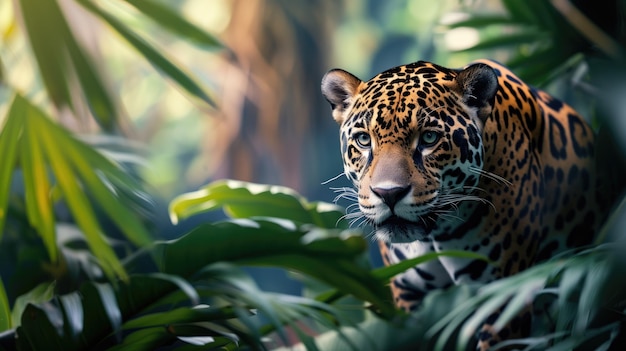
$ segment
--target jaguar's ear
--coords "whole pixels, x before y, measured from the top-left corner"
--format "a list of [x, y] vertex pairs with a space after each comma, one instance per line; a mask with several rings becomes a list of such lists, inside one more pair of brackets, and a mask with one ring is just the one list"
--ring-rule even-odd
[[339, 124], [343, 123], [344, 118], [344, 113], [350, 104], [351, 100], [356, 94], [361, 81], [361, 80], [346, 71], [339, 69], [333, 69], [326, 73], [321, 82], [321, 89], [322, 93], [331, 106], [332, 110], [332, 116]]
[[469, 66], [458, 73], [456, 80], [464, 103], [471, 108], [474, 108], [479, 119], [484, 123], [492, 111], [498, 86], [498, 78], [493, 68], [485, 64], [479, 63]]

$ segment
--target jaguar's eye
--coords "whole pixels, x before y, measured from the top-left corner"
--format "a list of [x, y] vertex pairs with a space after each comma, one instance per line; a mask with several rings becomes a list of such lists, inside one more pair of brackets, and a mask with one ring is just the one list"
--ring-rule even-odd
[[439, 140], [440, 136], [441, 135], [437, 132], [431, 131], [427, 131], [423, 133], [422, 133], [420, 137], [420, 145], [428, 147], [433, 145]]
[[371, 138], [369, 134], [364, 132], [360, 132], [355, 135], [354, 138], [359, 146], [363, 148], [369, 148], [371, 144]]

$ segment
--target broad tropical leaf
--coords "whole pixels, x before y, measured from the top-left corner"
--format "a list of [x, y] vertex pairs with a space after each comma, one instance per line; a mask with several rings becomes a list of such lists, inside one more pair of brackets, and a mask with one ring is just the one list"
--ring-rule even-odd
[[55, 283], [41, 283], [30, 291], [16, 298], [13, 308], [11, 312], [11, 316], [13, 327], [19, 326], [21, 322], [21, 317], [26, 307], [30, 303], [43, 303], [47, 301], [51, 300], [54, 294]]
[[172, 222], [176, 223], [180, 220], [202, 212], [211, 211], [223, 208], [228, 215], [233, 218], [266, 217], [282, 218], [301, 223], [309, 223], [321, 228], [335, 228], [339, 226], [345, 229], [346, 223], [341, 221], [342, 211], [340, 207], [326, 203], [310, 203], [292, 189], [280, 186], [266, 185], [230, 180], [214, 182], [197, 191], [181, 195], [171, 202], [169, 211]]

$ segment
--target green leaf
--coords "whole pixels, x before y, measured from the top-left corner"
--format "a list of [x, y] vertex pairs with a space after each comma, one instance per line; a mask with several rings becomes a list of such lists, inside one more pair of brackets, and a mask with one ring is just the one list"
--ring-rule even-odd
[[362, 271], [353, 270], [354, 266], [347, 261], [335, 260], [321, 260], [318, 258], [310, 258], [305, 256], [284, 254], [286, 255], [275, 255], [248, 261], [244, 261], [244, 263], [290, 268], [316, 278], [341, 290], [349, 293], [360, 299], [367, 301], [371, 301], [374, 305], [381, 306], [385, 309], [382, 313], [389, 313], [392, 309], [387, 309], [388, 305], [380, 298], [386, 296], [388, 288]]
[[363, 239], [360, 231], [356, 230], [349, 230], [341, 231], [337, 236], [337, 231], [317, 229], [312, 229], [300, 238], [300, 243], [306, 245], [308, 250], [313, 250], [319, 254], [324, 254], [349, 257], [354, 257], [367, 250], [367, 244]]
[[498, 318], [494, 325], [494, 329], [500, 330], [524, 309], [529, 307], [528, 301], [533, 301], [537, 292], [545, 286], [545, 277], [538, 277], [537, 279], [525, 281], [523, 285], [518, 289], [516, 289], [515, 293]]
[[519, 75], [518, 69], [527, 66], [531, 66], [540, 65], [546, 60], [554, 56], [559, 54], [559, 48], [552, 46], [546, 46], [548, 47], [538, 49], [529, 54], [519, 54], [513, 57], [507, 61], [507, 66], [511, 69], [516, 70], [517, 74]]
[[294, 324], [292, 324], [292, 329], [296, 334], [298, 336], [298, 340], [306, 347], [307, 351], [320, 351], [320, 350], [315, 343], [313, 338], [306, 334], [298, 325]]
[[563, 27], [563, 24], [566, 24], [562, 16], [558, 13], [550, 2], [540, 1], [527, 1], [526, 4], [528, 12], [532, 13], [534, 22], [540, 27], [554, 33], [565, 30], [566, 31], [570, 31], [573, 29], [569, 26]]
[[21, 9], [15, 13], [20, 13], [28, 35], [29, 42], [38, 65], [46, 89], [52, 101], [58, 106], [73, 106], [69, 86], [68, 75], [67, 49], [64, 42], [65, 33], [62, 28], [68, 25], [56, 1], [21, 0], [17, 3]]
[[86, 194], [92, 195], [96, 202], [133, 243], [139, 246], [146, 245], [152, 241], [144, 226], [134, 214], [133, 210], [117, 197], [111, 184], [120, 184], [129, 188], [138, 187], [136, 182], [119, 168], [90, 147], [72, 137], [68, 132], [54, 123], [41, 110], [17, 94], [14, 104], [24, 111], [21, 119], [25, 126], [21, 142], [27, 206], [29, 219], [44, 239], [52, 258], [56, 258], [55, 222], [52, 210], [51, 187], [48, 181], [48, 169], [45, 165], [49, 165], [74, 218], [83, 232], [92, 251], [98, 259], [109, 277], [116, 275], [125, 278], [125, 272], [110, 246], [105, 240], [93, 207]]
[[[51, 261], [56, 263], [58, 252], [56, 240], [55, 219], [51, 194], [51, 188], [48, 176], [48, 171], [43, 154], [43, 148], [36, 130], [38, 126], [32, 123], [24, 123], [24, 128], [21, 143], [21, 163], [24, 182], [26, 208], [29, 221], [32, 226], [36, 228], [38, 233], [42, 238]], [[25, 122], [32, 117], [24, 116]]]
[[109, 284], [101, 283], [94, 283], [93, 286], [96, 290], [98, 294], [103, 307], [111, 327], [114, 332], [118, 337], [121, 332], [122, 318], [122, 313], [120, 310], [116, 296], [112, 288]]
[[[476, 253], [459, 250], [449, 250], [439, 253], [429, 253], [410, 259], [404, 260], [392, 265], [378, 268], [373, 270], [372, 273], [375, 277], [381, 281], [388, 281], [395, 276], [422, 263], [430, 261], [442, 256], [449, 257], [486, 260], [484, 261], [491, 262], [486, 256]], [[333, 302], [346, 295], [344, 293], [337, 290], [331, 290], [326, 292], [325, 292], [316, 297], [316, 300], [322, 301], [329, 303]]]
[[469, 48], [457, 51], [462, 52], [480, 50], [495, 49], [509, 47], [515, 47], [523, 44], [534, 43], [545, 38], [547, 34], [532, 30], [526, 30], [521, 32], [504, 35], [500, 35], [492, 38], [483, 40], [477, 44]]
[[212, 336], [208, 336], [207, 334], [211, 335], [216, 334], [209, 328], [205, 328], [201, 322], [196, 324], [174, 325], [169, 325], [168, 331], [177, 336], [178, 339], [186, 343], [192, 344], [198, 346], [204, 346], [208, 344], [212, 344], [216, 340]]
[[513, 19], [518, 21], [530, 24], [535, 24], [537, 21], [537, 14], [533, 12], [531, 4], [533, 1], [504, 0], [503, 0], [502, 1], [503, 5], [507, 8], [507, 12], [511, 15]]
[[65, 324], [65, 329], [70, 331], [71, 337], [75, 339], [82, 333], [83, 329], [84, 313], [81, 302], [81, 297], [77, 294], [67, 294], [59, 297], [60, 303], [66, 319]]
[[[178, 308], [170, 311], [172, 304], [189, 303], [180, 285], [161, 275], [131, 276], [128, 283], [120, 283], [117, 290], [112, 290], [110, 284], [86, 283], [76, 295], [81, 296], [85, 319], [83, 335], [80, 340], [74, 340], [57, 332], [58, 343], [68, 349], [87, 349], [102, 342], [103, 336], [115, 332], [117, 322], [111, 323], [111, 319], [123, 321], [123, 330], [130, 332], [116, 348], [153, 349], [171, 342], [178, 336], [223, 336], [242, 339], [244, 344], [257, 345], [261, 335], [249, 317], [249, 308], [256, 308], [280, 331], [284, 323], [292, 323], [295, 319], [310, 318], [330, 327], [333, 320], [342, 324], [347, 323], [333, 307], [304, 298], [264, 293], [235, 266], [229, 266], [223, 262], [234, 262], [247, 265], [275, 265], [308, 272], [318, 279], [336, 283], [351, 293], [370, 300], [380, 310], [391, 316], [393, 309], [388, 289], [384, 286], [365, 269], [361, 268], [354, 259], [363, 254], [366, 245], [354, 245], [357, 239], [363, 241], [361, 237], [337, 232], [336, 237], [317, 234], [307, 237], [307, 232], [292, 226], [285, 227], [274, 220], [238, 220], [203, 226], [178, 240], [156, 243], [153, 249], [154, 256], [168, 274], [180, 274], [181, 278], [194, 277], [195, 281], [200, 281], [204, 296], [216, 296], [228, 303], [218, 307]], [[33, 331], [42, 321], [29, 319], [18, 334], [22, 341], [32, 343], [32, 348], [43, 347], [39, 340], [30, 340], [41, 336]], [[347, 250], [330, 250], [330, 241]], [[242, 322], [246, 328], [238, 327]], [[51, 344], [51, 340], [41, 339]]]
[[[176, 285], [169, 281], [144, 275], [133, 275], [128, 283], [121, 283], [115, 293], [120, 312], [122, 313], [122, 321], [127, 321], [129, 317], [134, 315], [142, 311], [148, 311], [155, 307], [159, 307], [158, 302], [162, 299], [178, 289]], [[175, 301], [169, 301], [173, 304], [186, 302], [187, 296], [181, 293], [181, 298]]]
[[482, 260], [492, 263], [486, 256], [477, 253], [460, 250], [447, 250], [439, 253], [429, 253], [413, 258], [404, 260], [395, 264], [375, 269], [373, 272], [376, 277], [380, 279], [386, 280], [390, 279], [396, 275], [404, 272], [409, 269], [414, 267], [419, 264], [433, 260], [439, 257], [450, 257], [477, 260]]
[[6, 293], [3, 282], [0, 276], [0, 332], [2, 332], [11, 329], [13, 325], [11, 317], [11, 310]]
[[106, 87], [100, 75], [96, 69], [90, 57], [85, 53], [72, 34], [69, 28], [64, 28], [66, 33], [65, 40], [70, 58], [73, 63], [77, 78], [82, 88], [82, 92], [95, 119], [104, 130], [111, 131], [115, 130], [118, 114], [113, 99]]
[[[438, 341], [438, 346], [443, 347], [447, 340], [452, 336], [455, 329], [464, 322], [457, 344], [457, 349], [467, 344], [471, 337], [487, 317], [501, 308], [505, 302], [508, 303], [495, 323], [494, 328], [501, 328], [521, 310], [528, 307], [528, 303], [534, 299], [536, 293], [545, 286], [547, 281], [557, 272], [564, 267], [575, 266], [577, 262], [566, 262], [562, 260], [554, 260], [530, 268], [513, 276], [495, 281], [482, 287], [476, 296], [462, 303], [447, 316], [443, 318], [429, 330], [430, 336], [435, 331], [443, 329]], [[463, 320], [473, 313], [472, 317], [465, 322]]]
[[19, 94], [15, 94], [4, 129], [0, 135], [0, 148], [7, 166], [0, 169], [0, 228], [5, 222], [12, 174], [16, 160], [20, 162], [24, 179], [26, 211], [29, 222], [41, 236], [52, 261], [57, 260], [56, 222], [53, 209], [53, 188], [48, 177], [53, 176], [58, 183], [60, 193], [65, 199], [76, 222], [85, 235], [88, 245], [109, 277], [118, 276], [125, 278], [125, 272], [109, 243], [105, 240], [93, 207], [87, 195], [93, 196], [98, 204], [111, 219], [133, 243], [140, 246], [149, 244], [151, 239], [146, 229], [123, 199], [129, 198], [132, 190], [124, 191], [126, 197], [121, 199], [115, 193], [115, 187], [139, 188], [136, 181], [96, 151], [71, 136], [66, 130], [52, 122], [45, 113]]
[[[242, 219], [201, 225], [179, 239], [172, 242], [157, 243], [154, 252], [163, 264], [162, 268], [164, 272], [187, 275], [190, 269], [194, 271], [210, 263], [221, 261], [252, 261], [258, 258], [287, 253], [309, 255], [322, 255], [329, 258], [334, 257], [326, 250], [315, 250], [314, 242], [303, 243], [301, 239], [304, 235], [305, 231], [296, 227], [284, 226], [274, 221], [265, 219], [247, 220]], [[351, 245], [346, 245], [343, 239], [336, 243], [347, 249], [345, 254], [355, 254], [353, 249], [349, 249]], [[183, 262], [185, 257], [204, 257], [195, 264], [188, 262]], [[335, 255], [346, 259], [347, 255], [341, 254]], [[345, 238], [351, 239], [352, 235]]]
[[18, 153], [18, 146], [22, 131], [22, 124], [25, 117], [27, 106], [19, 95], [15, 95], [8, 112], [5, 124], [0, 135], [0, 154], [2, 157], [3, 167], [0, 167], [0, 239], [4, 230], [4, 225], [7, 216], [9, 195], [11, 190], [11, 181]]
[[[435, 350], [443, 350], [446, 345], [452, 340], [455, 333], [463, 323], [475, 310], [478, 305], [483, 302], [488, 300], [484, 293], [472, 297], [461, 302], [452, 308], [449, 313], [442, 318], [430, 328], [426, 331], [426, 338], [433, 338], [439, 332], [441, 333], [437, 339]], [[464, 334], [460, 337], [469, 337]]]
[[[590, 340], [602, 334], [609, 334], [608, 340], [604, 343], [604, 347], [594, 347], [593, 350], [612, 350], [616, 347], [622, 346], [619, 334], [620, 326], [621, 322], [616, 322], [605, 325], [600, 328], [591, 328], [585, 331], [585, 333], [576, 335], [566, 338], [560, 342], [556, 343], [550, 347], [545, 349], [545, 351], [563, 351], [578, 350], [577, 346], [581, 345], [586, 341]], [[583, 349], [590, 349], [588, 348], [580, 348]], [[611, 345], [614, 341], [615, 343]]]
[[[360, 323], [355, 327], [350, 326], [324, 333], [315, 338], [316, 347], [325, 351], [366, 350], [433, 350], [432, 346], [423, 336], [423, 332], [424, 326], [419, 319], [415, 324], [408, 321], [410, 320], [396, 320], [392, 321], [381, 319], [370, 313], [368, 313], [364, 322]], [[303, 351], [308, 349], [300, 345], [279, 348], [274, 351]], [[448, 303], [444, 308], [449, 311], [450, 303]], [[437, 315], [432, 317], [436, 319]]]
[[[128, 283], [121, 283], [115, 291], [110, 283], [96, 283], [90, 282], [82, 285], [79, 291], [75, 294], [82, 297], [82, 303], [85, 319], [80, 339], [72, 339], [64, 338], [63, 341], [66, 349], [90, 349], [97, 345], [105, 339], [113, 339], [118, 342], [122, 342], [122, 323], [143, 311], [148, 311], [154, 303], [168, 294], [176, 290], [176, 286], [167, 281], [139, 276], [133, 276]], [[28, 329], [35, 326], [40, 322], [34, 321], [29, 321]]]
[[610, 270], [604, 262], [593, 262], [587, 269], [586, 278], [581, 288], [580, 297], [578, 301], [578, 305], [576, 318], [574, 321], [573, 332], [577, 334], [584, 334], [589, 327], [597, 313], [599, 313], [599, 307], [601, 307], [605, 301], [598, 300], [603, 296], [599, 294], [600, 288], [606, 285]]
[[[322, 281], [337, 285], [339, 289], [369, 301], [386, 314], [391, 314], [393, 309], [388, 302], [389, 290], [367, 270], [348, 260], [356, 258], [364, 252], [366, 246], [362, 237], [343, 233], [334, 242], [337, 248], [332, 250], [310, 237], [306, 240], [302, 240], [306, 233], [301, 229], [284, 227], [272, 221], [259, 219], [255, 221], [249, 220], [238, 220], [202, 225], [181, 238], [174, 241], [154, 244], [153, 256], [163, 272], [177, 275], [188, 276], [209, 264], [221, 261], [234, 262], [251, 265], [268, 265], [285, 267], [305, 272]], [[187, 257], [203, 258], [191, 263]]]
[[266, 185], [230, 180], [215, 181], [200, 190], [179, 196], [170, 203], [169, 211], [172, 222], [176, 223], [180, 220], [204, 212], [223, 208], [226, 213], [233, 218], [268, 217], [281, 218], [300, 223], [310, 223], [322, 228], [336, 228], [342, 215], [340, 207], [325, 203], [309, 203], [295, 191], [286, 187]]
[[[442, 331], [436, 343], [437, 349], [442, 349], [452, 337], [457, 329], [462, 326], [457, 343], [457, 349], [460, 349], [462, 345], [466, 345], [479, 327], [487, 317], [496, 312], [513, 296], [520, 291], [525, 294], [536, 291], [538, 282], [545, 283], [546, 275], [550, 274], [554, 269], [559, 267], [562, 263], [558, 262], [554, 263], [536, 266], [516, 275], [495, 281], [481, 288], [476, 295], [460, 303], [428, 330], [427, 337], [433, 337], [437, 332]], [[529, 290], [522, 289], [526, 283], [530, 284]], [[512, 311], [506, 311], [508, 319]], [[521, 306], [517, 305], [511, 308], [516, 309]], [[516, 303], [521, 302], [517, 299]], [[472, 316], [466, 321], [471, 314]]]
[[[489, 259], [482, 255], [471, 252], [456, 250], [449, 250], [439, 253], [430, 253], [417, 257], [399, 262], [393, 265], [378, 268], [372, 271], [373, 276], [382, 281], [387, 281], [396, 275], [414, 267], [419, 264], [435, 259], [442, 256], [451, 257], [471, 259], [479, 259], [491, 262]], [[331, 303], [346, 295], [344, 292], [337, 290], [331, 290], [317, 296], [315, 300], [323, 301], [327, 303]]]
[[21, 295], [16, 298], [11, 316], [13, 326], [19, 326], [21, 322], [22, 315], [26, 307], [29, 303], [42, 303], [51, 300], [54, 295], [54, 290], [56, 285], [55, 281], [51, 283], [42, 283], [38, 285], [34, 288], [25, 294]]
[[166, 280], [172, 283], [178, 287], [182, 292], [186, 294], [190, 301], [192, 305], [197, 305], [200, 299], [198, 294], [194, 287], [187, 281], [180, 276], [170, 275], [162, 273], [157, 272], [149, 275], [154, 278]]
[[544, 52], [539, 52], [531, 54], [526, 61], [520, 62], [525, 65], [517, 69], [518, 76], [525, 81], [538, 86], [544, 85], [557, 76], [558, 71], [564, 71], [570, 67], [576, 59], [576, 55], [572, 56], [572, 53], [562, 49], [555, 49]]
[[[59, 128], [51, 128], [46, 132], [52, 134], [57, 140], [66, 140], [66, 142], [59, 145], [66, 157], [73, 167], [79, 177], [83, 180], [90, 192], [95, 198], [98, 205], [102, 207], [109, 217], [124, 233], [136, 246], [143, 246], [149, 244], [152, 240], [150, 236], [143, 225], [134, 214], [132, 210], [125, 205], [111, 190], [109, 186], [105, 181], [107, 175], [113, 175], [119, 178], [127, 179], [131, 178], [97, 152], [77, 140], [66, 135], [65, 131]], [[104, 175], [97, 174], [102, 171]]]
[[89, 107], [99, 124], [106, 130], [112, 130], [115, 124], [117, 113], [112, 98], [106, 89], [100, 76], [94, 68], [94, 65], [76, 40], [57, 2], [52, 0], [41, 3], [35, 0], [21, 0], [20, 4], [30, 43], [38, 63], [44, 83], [53, 102], [58, 106], [73, 106], [69, 79], [71, 68], [74, 69]]
[[575, 314], [576, 301], [580, 292], [581, 285], [585, 280], [586, 274], [588, 273], [584, 266], [571, 264], [568, 268], [563, 271], [561, 277], [558, 288], [559, 292], [557, 301], [560, 312], [557, 318], [556, 329], [557, 331], [564, 330], [570, 325]]
[[176, 65], [172, 63], [172, 60], [167, 58], [145, 40], [131, 30], [116, 18], [99, 7], [92, 2], [85, 0], [78, 0], [78, 2], [95, 15], [99, 17], [109, 24], [114, 29], [154, 66], [161, 72], [172, 79], [182, 88], [192, 96], [201, 100], [207, 104], [213, 106], [214, 102], [199, 84], [189, 75]]
[[214, 37], [187, 20], [181, 16], [176, 12], [166, 5], [160, 2], [151, 0], [125, 0], [130, 4], [136, 8], [145, 15], [149, 17], [162, 27], [178, 35], [201, 45], [211, 48], [218, 48], [223, 45]]
[[[229, 321], [221, 320], [223, 321], [202, 321], [193, 323], [176, 325], [176, 329], [171, 331], [178, 336], [187, 336], [189, 337], [193, 335], [200, 336], [210, 336], [214, 337], [216, 344], [211, 345], [214, 347], [230, 343], [238, 344], [241, 339], [238, 335], [242, 333], [237, 327], [233, 327], [239, 322], [237, 320]], [[245, 320], [249, 320], [248, 316], [244, 316]], [[239, 316], [241, 319], [241, 315], [235, 313], [235, 316]], [[197, 310], [197, 307], [192, 308]]]
[[511, 18], [506, 17], [498, 14], [499, 15], [474, 15], [469, 18], [449, 24], [448, 27], [451, 28], [467, 27], [476, 28], [481, 28], [493, 25], [515, 25], [517, 22], [512, 21]]
[[67, 159], [68, 148], [75, 145], [68, 141], [71, 137], [67, 132], [53, 123], [38, 109], [31, 104], [28, 115], [28, 122], [38, 127], [40, 141], [45, 154], [66, 201], [77, 223], [84, 233], [90, 248], [101, 264], [104, 271], [111, 279], [116, 275], [126, 280], [127, 274], [109, 244], [104, 238], [93, 208], [76, 176], [72, 171], [71, 161]]
[[236, 318], [236, 315], [231, 307], [224, 307], [220, 308], [205, 306], [199, 306], [194, 308], [183, 307], [164, 312], [153, 313], [144, 315], [124, 323], [123, 328], [128, 329], [163, 326], [175, 323], [188, 323], [218, 320], [222, 320]]
[[[309, 225], [299, 226], [290, 221], [273, 218], [242, 219], [199, 226], [179, 239], [157, 243], [134, 256], [131, 265], [150, 255], [163, 273], [129, 277], [128, 282], [121, 282], [114, 291], [110, 284], [86, 283], [80, 290], [85, 319], [84, 330], [79, 340], [73, 340], [68, 336], [55, 335], [66, 349], [86, 349], [111, 342], [113, 337], [122, 335], [110, 321], [112, 315], [118, 315], [126, 336], [116, 347], [120, 349], [153, 349], [175, 341], [177, 337], [194, 337], [209, 336], [215, 339], [216, 344], [210, 343], [205, 346], [232, 345], [219, 338], [224, 337], [236, 340], [253, 348], [260, 344], [260, 339], [269, 329], [260, 329], [250, 318], [250, 309], [257, 309], [279, 334], [287, 335], [282, 326], [304, 318], [316, 321], [328, 328], [334, 328], [335, 324], [349, 324], [334, 307], [309, 299], [262, 292], [237, 265], [270, 265], [305, 272], [314, 278], [336, 285], [342, 292], [354, 295], [371, 303], [382, 315], [391, 316], [395, 314], [388, 288], [359, 262], [367, 247], [364, 239], [350, 231], [326, 230]], [[39, 337], [34, 331], [41, 321], [23, 320], [24, 328], [17, 331], [20, 339], [40, 347], [39, 340], [33, 341], [29, 337]], [[189, 288], [204, 298], [218, 297], [216, 305], [211, 307], [178, 307], [189, 303]], [[103, 295], [100, 287], [106, 287], [107, 293]], [[112, 305], [114, 313], [107, 311]]]
[[60, 312], [50, 304], [39, 307], [29, 303], [26, 307], [21, 319], [21, 326], [17, 328], [18, 339], [21, 343], [28, 344], [31, 350], [65, 351], [69, 349], [61, 337], [62, 329], [62, 317]]
[[141, 329], [132, 333], [124, 338], [123, 342], [108, 349], [110, 351], [120, 351], [133, 350], [135, 351], [144, 350], [148, 351], [157, 349], [159, 346], [167, 344], [175, 340], [175, 336], [167, 332], [166, 327], [155, 327], [153, 328]]

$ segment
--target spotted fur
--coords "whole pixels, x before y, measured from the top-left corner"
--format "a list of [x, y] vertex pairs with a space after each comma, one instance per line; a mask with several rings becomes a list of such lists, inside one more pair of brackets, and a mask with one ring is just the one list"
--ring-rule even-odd
[[[483, 60], [457, 70], [422, 61], [390, 69], [365, 82], [342, 70], [330, 70], [322, 80], [322, 92], [331, 105], [333, 118], [340, 124], [341, 146], [345, 173], [353, 183], [358, 196], [359, 214], [374, 227], [384, 262], [390, 264], [431, 252], [463, 250], [482, 254], [494, 262], [446, 257], [419, 265], [394, 278], [391, 285], [396, 304], [406, 310], [413, 310], [427, 292], [460, 283], [487, 282], [514, 274], [565, 249], [589, 243], [605, 217], [606, 209], [599, 205], [600, 197], [594, 163], [594, 133], [581, 116], [568, 105], [526, 84], [499, 63]], [[500, 338], [487, 323], [479, 336], [479, 348], [486, 349]], [[500, 334], [511, 335], [511, 330], [502, 330]]]

